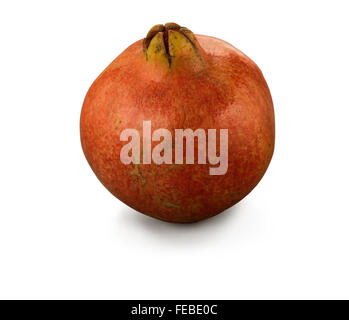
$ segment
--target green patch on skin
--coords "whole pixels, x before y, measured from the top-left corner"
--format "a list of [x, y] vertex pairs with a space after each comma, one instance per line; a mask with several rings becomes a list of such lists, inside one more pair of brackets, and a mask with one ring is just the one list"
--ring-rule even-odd
[[141, 183], [143, 185], [144, 185], [148, 182], [146, 178], [144, 177], [138, 164], [136, 164], [135, 163], [134, 168], [130, 173], [131, 175], [136, 177]]
[[184, 164], [172, 164], [168, 166], [169, 171], [170, 170], [173, 170], [180, 169], [184, 167]]
[[156, 171], [152, 171], [152, 174], [154, 177], [158, 176], [158, 172]]
[[169, 201], [164, 199], [160, 199], [160, 200], [162, 204], [163, 205], [168, 208], [181, 209], [181, 207], [180, 206]]
[[115, 124], [115, 128], [116, 130], [120, 127], [119, 126], [122, 122], [120, 119], [116, 118], [114, 122]]

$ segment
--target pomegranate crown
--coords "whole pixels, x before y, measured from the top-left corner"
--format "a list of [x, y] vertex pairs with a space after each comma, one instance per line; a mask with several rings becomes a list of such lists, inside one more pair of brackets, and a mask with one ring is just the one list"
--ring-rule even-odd
[[204, 62], [202, 49], [199, 44], [193, 32], [186, 28], [172, 22], [170, 23], [154, 25], [147, 34], [143, 41], [143, 51], [145, 55], [146, 61], [153, 62], [167, 66], [169, 68], [180, 65], [187, 65], [194, 67], [203, 66]]

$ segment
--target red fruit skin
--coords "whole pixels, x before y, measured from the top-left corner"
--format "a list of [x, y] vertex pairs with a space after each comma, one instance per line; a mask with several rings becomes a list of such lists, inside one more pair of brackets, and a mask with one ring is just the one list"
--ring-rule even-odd
[[[274, 147], [275, 132], [273, 102], [266, 81], [256, 64], [244, 54], [226, 42], [212, 37], [196, 35], [208, 67], [199, 72], [181, 72], [174, 70], [166, 73], [147, 64], [142, 48], [142, 39], [129, 47], [107, 67], [91, 86], [84, 101], [81, 115], [80, 126], [82, 147], [87, 160], [97, 177], [112, 194], [129, 206], [142, 213], [156, 218], [172, 222], [193, 222], [214, 216], [235, 204], [246, 196], [257, 184], [263, 176], [272, 158]], [[138, 130], [142, 139], [142, 124], [143, 120], [152, 120], [152, 129], [165, 128], [170, 130], [174, 140], [174, 129], [206, 129], [217, 128], [217, 144], [219, 140], [218, 129], [229, 129], [228, 170], [225, 175], [209, 175], [210, 164], [188, 164], [133, 164], [125, 165], [120, 160], [120, 150], [127, 142], [120, 142], [120, 134], [124, 129], [133, 128]], [[158, 143], [153, 141], [152, 148]]]

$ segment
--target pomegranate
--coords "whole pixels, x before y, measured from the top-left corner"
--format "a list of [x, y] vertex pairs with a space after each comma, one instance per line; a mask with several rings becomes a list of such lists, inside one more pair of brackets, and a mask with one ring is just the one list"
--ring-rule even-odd
[[[83, 150], [89, 164], [100, 181], [112, 194], [129, 206], [144, 214], [170, 222], [192, 222], [211, 217], [234, 205], [248, 194], [262, 178], [272, 158], [275, 138], [273, 102], [266, 81], [256, 64], [244, 54], [226, 42], [209, 36], [195, 35], [189, 30], [174, 23], [154, 26], [143, 40], [137, 41], [120, 54], [97, 78], [88, 91], [83, 104], [80, 122], [81, 141]], [[190, 141], [194, 143], [194, 152], [190, 147]]]

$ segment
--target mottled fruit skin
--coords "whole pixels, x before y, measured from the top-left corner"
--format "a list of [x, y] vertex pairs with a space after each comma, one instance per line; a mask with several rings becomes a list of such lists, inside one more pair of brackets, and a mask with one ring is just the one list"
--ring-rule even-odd
[[[156, 218], [172, 222], [192, 222], [211, 217], [234, 205], [248, 194], [262, 178], [273, 156], [275, 133], [273, 103], [266, 81], [256, 64], [240, 51], [224, 41], [209, 36], [195, 35], [200, 47], [200, 52], [205, 62], [205, 67], [201, 68], [167, 70], [155, 64], [150, 64], [145, 58], [141, 40], [134, 43], [112, 62], [92, 84], [83, 103], [80, 125], [82, 147], [87, 160], [97, 177], [112, 194], [129, 206], [142, 213]], [[170, 129], [174, 138], [174, 129], [216, 129], [227, 128], [229, 132], [229, 165], [226, 175], [209, 175], [210, 164], [179, 164], [123, 164], [120, 160], [120, 150], [127, 142], [120, 141], [120, 133], [127, 128], [136, 128], [142, 137], [142, 124], [143, 120], [152, 120], [152, 132], [159, 128]], [[153, 142], [152, 147], [159, 143]]]

